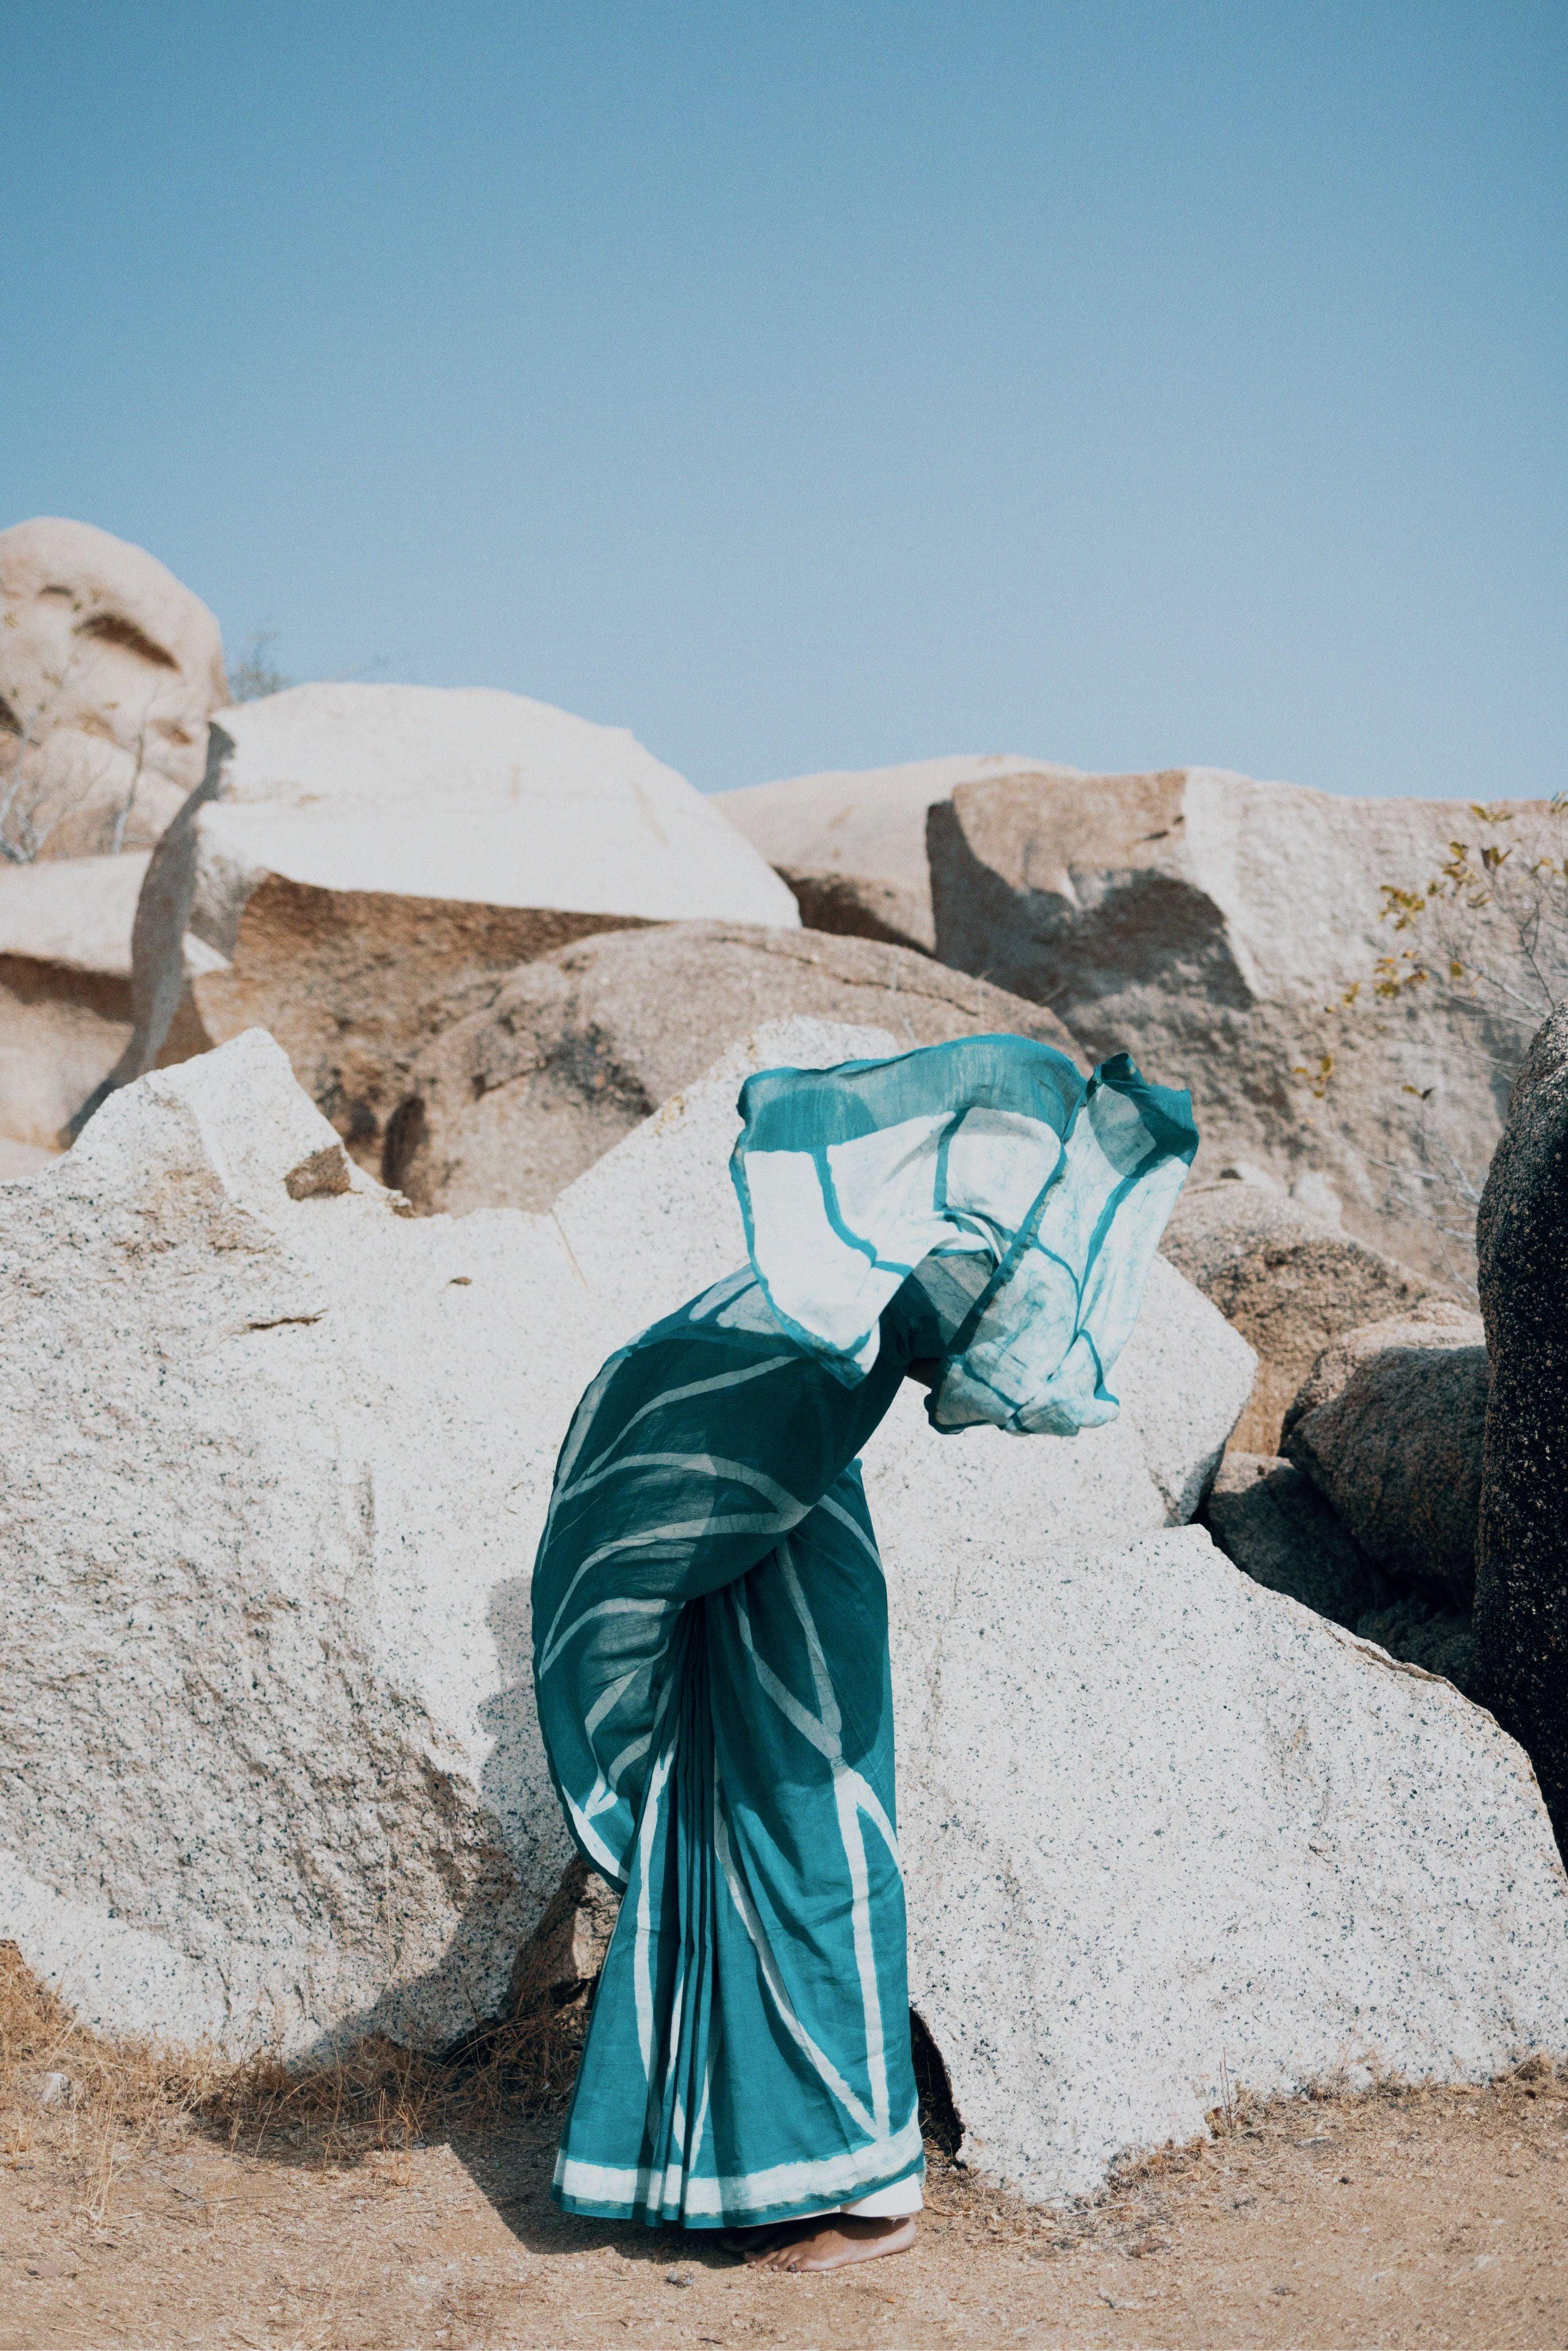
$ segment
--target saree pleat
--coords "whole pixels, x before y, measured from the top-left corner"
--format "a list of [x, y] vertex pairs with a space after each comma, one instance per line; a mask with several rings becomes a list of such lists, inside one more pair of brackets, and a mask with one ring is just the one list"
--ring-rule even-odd
[[[921, 2155], [907, 2024], [903, 1894], [896, 1848], [885, 1591], [858, 1473], [841, 1457], [895, 1392], [900, 1366], [857, 1392], [854, 1409], [824, 1367], [754, 1332], [717, 1325], [712, 1294], [658, 1328], [612, 1368], [581, 1460], [598, 1548], [613, 1541], [622, 1507], [664, 1531], [633, 1547], [616, 1597], [635, 1604], [592, 1620], [563, 1646], [549, 1619], [580, 1614], [571, 1502], [561, 1510], [536, 1575], [541, 1719], [565, 1725], [551, 1761], [596, 1718], [567, 1803], [589, 1858], [624, 1886], [558, 2168], [557, 2195], [570, 2210], [704, 2226], [772, 2218], [876, 2189], [919, 2169]], [[769, 1400], [744, 1466], [724, 1449], [723, 1417]], [[741, 1468], [770, 1485], [768, 1512], [734, 1510]], [[726, 1388], [714, 1361], [757, 1377]], [[678, 1475], [683, 1499], [672, 1509], [666, 1481]]]
[[754, 1261], [612, 1356], [584, 1395], [563, 1448], [533, 1583], [536, 1694], [553, 1780], [580, 1850], [623, 1891], [557, 2167], [556, 2199], [570, 2210], [704, 2228], [785, 2219], [889, 2189], [924, 2168], [908, 2020], [904, 1883], [898, 1856], [886, 1590], [856, 1458], [915, 1360], [939, 1370], [928, 1411], [939, 1428], [987, 1417], [1019, 1432], [1087, 1425], [1116, 1410], [1103, 1376], [1134, 1316], [1143, 1272], [1195, 1138], [1181, 1104], [1118, 1063], [1088, 1082], [1050, 1049], [993, 1038], [825, 1073], [772, 1072], [747, 1083], [737, 1172]]

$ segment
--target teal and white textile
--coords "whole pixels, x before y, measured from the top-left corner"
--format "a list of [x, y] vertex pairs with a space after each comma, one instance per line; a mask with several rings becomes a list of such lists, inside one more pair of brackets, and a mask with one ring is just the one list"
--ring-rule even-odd
[[1124, 1056], [1084, 1081], [1062, 1055], [1019, 1038], [991, 1036], [824, 1071], [770, 1071], [747, 1081], [733, 1165], [752, 1262], [610, 1358], [580, 1405], [562, 1452], [533, 1583], [535, 1691], [554, 1782], [580, 1851], [626, 1894], [601, 1980], [557, 2172], [557, 2199], [574, 2211], [701, 2226], [756, 2223], [822, 2210], [919, 2176], [923, 2161], [908, 2032], [904, 1893], [897, 1850], [885, 1589], [856, 1460], [913, 1363], [941, 1366], [927, 1406], [935, 1425], [1070, 1433], [1115, 1413], [1105, 1378], [1135, 1318], [1145, 1274], [1197, 1141], [1186, 1097], [1146, 1085]]
[[885, 1061], [851, 1063], [806, 1080], [791, 1070], [767, 1071], [748, 1081], [740, 1097], [745, 1126], [731, 1161], [753, 1265], [782, 1329], [852, 1378], [870, 1369], [878, 1351], [880, 1317], [915, 1266], [930, 1252], [977, 1255], [989, 1276], [932, 1403], [931, 1419], [942, 1430], [987, 1421], [1016, 1433], [1069, 1435], [1116, 1414], [1103, 1376], [1134, 1327], [1147, 1268], [1197, 1146], [1188, 1096], [1145, 1085], [1125, 1054], [1103, 1065], [1087, 1082], [1059, 1051], [1013, 1037], [963, 1040]]

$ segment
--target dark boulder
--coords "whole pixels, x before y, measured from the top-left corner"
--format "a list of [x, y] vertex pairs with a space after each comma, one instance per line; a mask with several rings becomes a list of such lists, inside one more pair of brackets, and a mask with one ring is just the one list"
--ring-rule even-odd
[[1568, 1006], [1561, 1006], [1537, 1033], [1513, 1091], [1507, 1125], [1485, 1186], [1478, 1223], [1479, 1285], [1493, 1375], [1485, 1431], [1474, 1623], [1479, 1693], [1503, 1725], [1531, 1753], [1560, 1843], [1568, 1850]]

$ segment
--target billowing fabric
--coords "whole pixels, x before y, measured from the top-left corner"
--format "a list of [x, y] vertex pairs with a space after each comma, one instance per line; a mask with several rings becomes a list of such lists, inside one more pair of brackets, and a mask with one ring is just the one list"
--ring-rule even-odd
[[1115, 1415], [1104, 1374], [1132, 1331], [1150, 1261], [1197, 1144], [1188, 1096], [1146, 1084], [1125, 1054], [1103, 1064], [1087, 1081], [1060, 1051], [1009, 1035], [965, 1039], [890, 1061], [854, 1062], [824, 1071], [768, 1071], [748, 1080], [740, 1096], [744, 1125], [731, 1161], [754, 1266], [783, 1329], [853, 1375], [874, 1361], [882, 1310], [929, 1251], [976, 1254], [990, 1276], [931, 1402], [931, 1420], [942, 1430], [987, 1421], [1018, 1433], [1070, 1434]]
[[[1018, 1039], [985, 1039], [824, 1072], [770, 1071], [747, 1082], [735, 1164], [753, 1263], [612, 1355], [582, 1398], [562, 1452], [533, 1584], [535, 1686], [549, 1768], [574, 1837], [589, 1862], [624, 1890], [557, 2168], [556, 2198], [570, 2210], [703, 2227], [783, 2219], [875, 2192], [922, 2171], [908, 2027], [904, 1896], [897, 1846], [885, 1587], [855, 1458], [890, 1405], [912, 1361], [945, 1366], [932, 1401], [941, 1426], [986, 1418], [1017, 1430], [1087, 1426], [1115, 1410], [1103, 1378], [1134, 1316], [1144, 1272], [1195, 1139], [1185, 1099], [1149, 1088], [1122, 1061], [1084, 1081], [1061, 1055]], [[813, 1169], [813, 1207], [791, 1157]]]

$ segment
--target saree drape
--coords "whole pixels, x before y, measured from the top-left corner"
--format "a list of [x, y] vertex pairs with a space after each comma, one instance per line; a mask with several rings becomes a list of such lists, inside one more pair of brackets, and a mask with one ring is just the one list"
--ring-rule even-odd
[[623, 1891], [558, 2164], [557, 2200], [574, 2211], [701, 2226], [761, 2223], [859, 2199], [919, 2174], [923, 2157], [908, 2028], [904, 1892], [897, 1844], [886, 1592], [856, 1460], [914, 1361], [933, 1367], [932, 1423], [1069, 1433], [1115, 1413], [1105, 1377], [1134, 1321], [1146, 1267], [1197, 1143], [1186, 1097], [1146, 1085], [1123, 1056], [1085, 1081], [1062, 1055], [1019, 1038], [985, 1038], [825, 1071], [771, 1071], [747, 1081], [733, 1165], [751, 1261], [608, 1361], [579, 1405], [559, 1459], [533, 1583], [535, 1689], [552, 1778], [580, 1850]]

